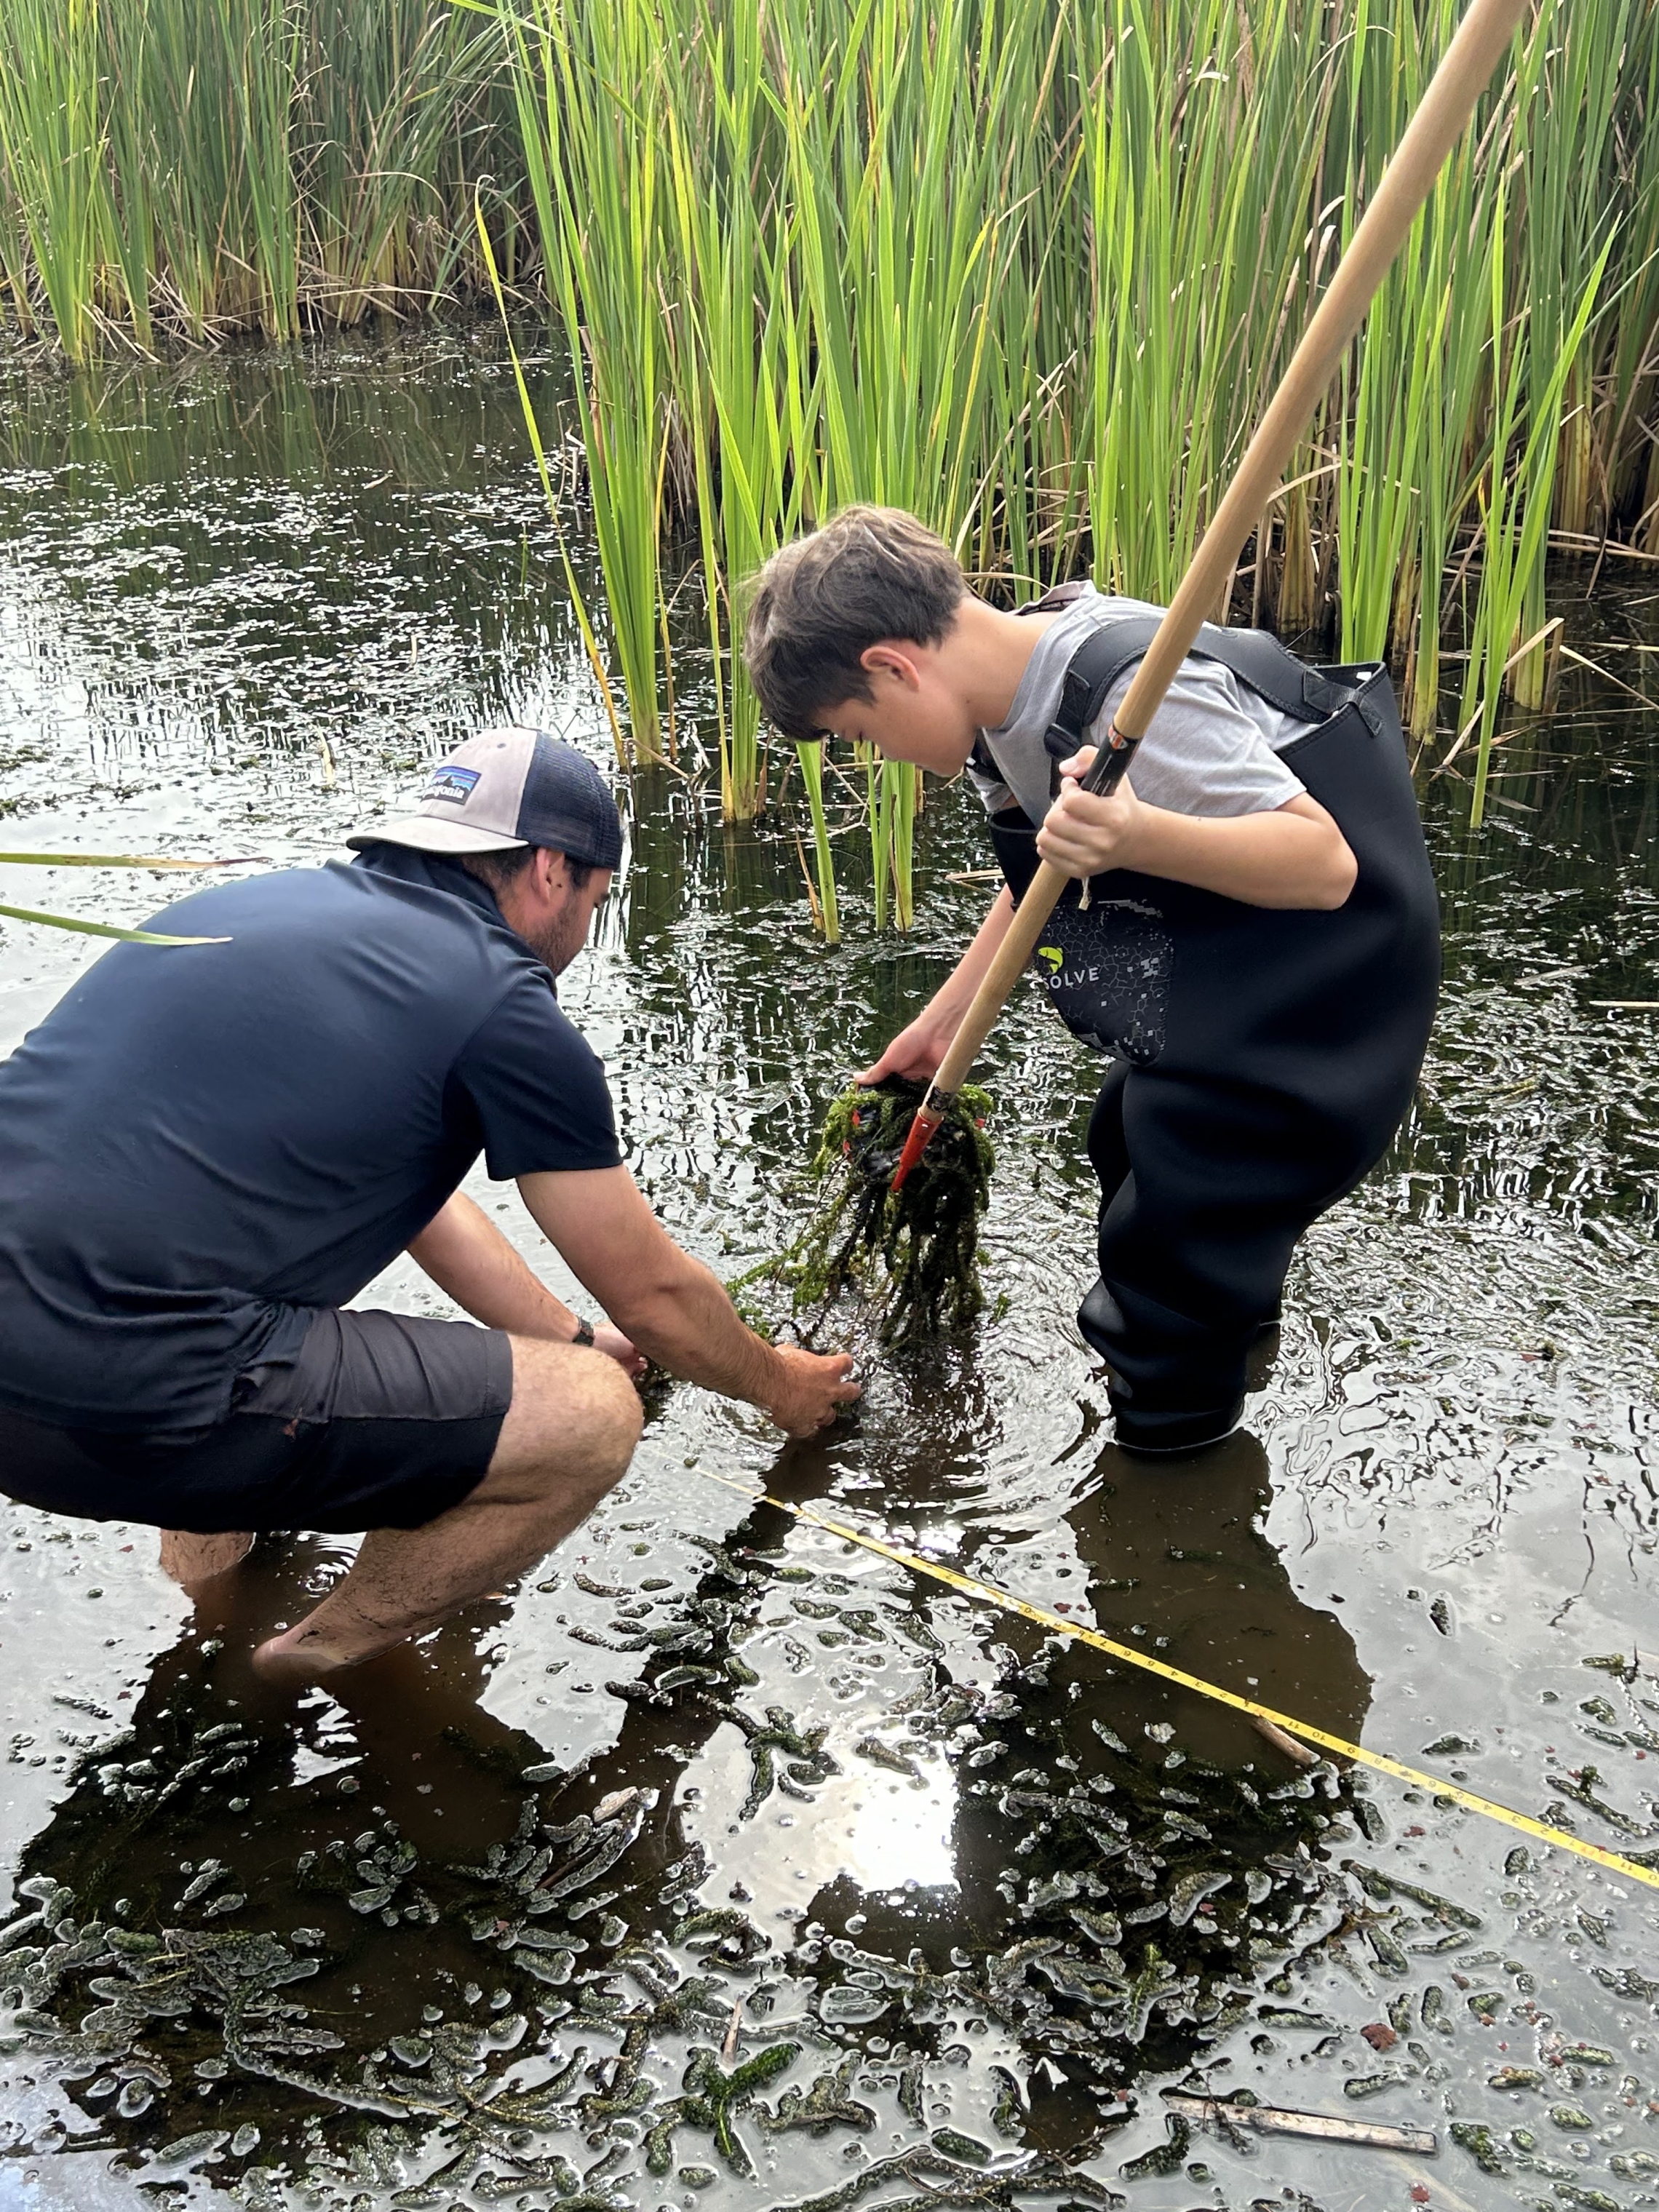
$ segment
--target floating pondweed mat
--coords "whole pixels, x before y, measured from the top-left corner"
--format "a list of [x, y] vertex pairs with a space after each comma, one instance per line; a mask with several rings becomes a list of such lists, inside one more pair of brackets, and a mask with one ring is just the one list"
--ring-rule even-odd
[[994, 1152], [982, 1127], [993, 1103], [984, 1090], [964, 1085], [924, 1156], [898, 1192], [891, 1188], [893, 1173], [925, 1085], [895, 1077], [873, 1086], [853, 1085], [830, 1103], [810, 1171], [826, 1195], [804, 1234], [779, 1258], [768, 1260], [732, 1285], [734, 1293], [769, 1280], [788, 1289], [795, 1318], [818, 1319], [840, 1296], [853, 1293], [870, 1308], [878, 1340], [890, 1348], [914, 1347], [975, 1319], [985, 1303], [976, 1261], [978, 1224], [987, 1205]]

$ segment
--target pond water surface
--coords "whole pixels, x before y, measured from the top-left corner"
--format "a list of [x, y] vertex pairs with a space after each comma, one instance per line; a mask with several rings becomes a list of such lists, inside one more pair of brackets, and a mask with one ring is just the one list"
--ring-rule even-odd
[[[992, 1313], [969, 1340], [902, 1365], [872, 1357], [863, 1408], [824, 1442], [785, 1446], [760, 1417], [684, 1388], [665, 1395], [619, 1492], [525, 1587], [475, 1608], [398, 1664], [287, 1701], [252, 1680], [246, 1652], [341, 1570], [338, 1540], [269, 1541], [218, 1610], [198, 1613], [155, 1568], [151, 1532], [6, 1511], [0, 1602], [0, 2206], [626, 2207], [1064, 2204], [1323, 2208], [1659, 2203], [1659, 1896], [1411, 1785], [1291, 1761], [1236, 1715], [792, 1517], [817, 1509], [1597, 1843], [1641, 1855], [1659, 1843], [1659, 1514], [1654, 1393], [1659, 1057], [1658, 997], [1659, 570], [1559, 579], [1574, 663], [1554, 721], [1507, 743], [1492, 823], [1471, 838], [1455, 775], [1424, 784], [1448, 930], [1446, 1000], [1413, 1116], [1387, 1161], [1298, 1255], [1278, 1362], [1238, 1438], [1178, 1474], [1121, 1459], [1072, 1311], [1091, 1276], [1091, 1064], [1024, 992], [986, 1054], [1000, 1158], [983, 1250]], [[18, 367], [0, 376], [0, 807], [12, 848], [151, 851], [313, 866], [477, 723], [526, 718], [615, 760], [495, 343], [460, 337], [61, 380]], [[911, 939], [873, 938], [854, 785], [837, 782], [847, 942], [814, 939], [790, 810], [727, 836], [709, 790], [708, 674], [689, 589], [678, 617], [678, 769], [635, 780], [629, 866], [563, 1001], [607, 1062], [632, 1166], [674, 1234], [728, 1277], [787, 1244], [808, 1202], [801, 1175], [825, 1101], [934, 986], [988, 896], [970, 799], [930, 790]], [[1161, 2103], [1174, 2086], [1437, 2131], [1435, 2157], [1191, 2128]], [[38, 1021], [97, 945], [0, 923], [0, 1049]], [[0, 900], [137, 920], [167, 894], [165, 878], [0, 867]], [[506, 1187], [471, 1186], [559, 1288], [568, 1283]], [[407, 1265], [372, 1300], [445, 1310]]]

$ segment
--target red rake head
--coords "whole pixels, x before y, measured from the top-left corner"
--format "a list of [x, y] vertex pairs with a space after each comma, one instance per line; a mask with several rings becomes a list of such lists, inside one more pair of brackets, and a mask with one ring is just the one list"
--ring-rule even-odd
[[893, 1193], [899, 1191], [911, 1170], [920, 1159], [927, 1144], [945, 1117], [942, 1113], [931, 1113], [924, 1104], [916, 1110], [890, 1186]]

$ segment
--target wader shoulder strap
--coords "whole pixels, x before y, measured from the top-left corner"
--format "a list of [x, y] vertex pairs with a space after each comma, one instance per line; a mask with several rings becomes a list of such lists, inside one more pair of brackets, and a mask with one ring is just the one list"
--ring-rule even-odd
[[[1304, 662], [1264, 630], [1223, 629], [1206, 623], [1191, 650], [1194, 656], [1218, 660], [1274, 707], [1293, 719], [1316, 724], [1334, 713], [1352, 694]], [[1045, 748], [1056, 761], [1076, 752], [1109, 693], [1127, 666], [1145, 655], [1160, 624], [1159, 615], [1127, 615], [1104, 623], [1079, 644], [1068, 665], [1053, 721], [1044, 737]]]

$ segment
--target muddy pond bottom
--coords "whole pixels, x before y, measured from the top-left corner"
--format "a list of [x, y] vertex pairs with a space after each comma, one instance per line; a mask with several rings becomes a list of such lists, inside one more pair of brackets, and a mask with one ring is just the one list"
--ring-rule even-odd
[[[195, 1607], [158, 1574], [149, 1529], [0, 1513], [0, 2210], [192, 2203], [299, 2209], [1018, 2206], [1635, 2206], [1659, 2203], [1659, 1898], [1461, 1809], [1442, 1791], [1291, 1758], [1238, 1714], [926, 1578], [782, 1510], [798, 1504], [945, 1563], [1190, 1672], [1640, 1859], [1659, 1850], [1659, 1491], [1654, 1474], [1655, 1157], [1659, 939], [1652, 711], [1581, 671], [1558, 719], [1509, 741], [1496, 820], [1471, 842], [1455, 777], [1424, 783], [1447, 921], [1447, 995], [1416, 1109], [1388, 1161], [1305, 1241], [1243, 1432], [1172, 1472], [1122, 1457], [1073, 1311], [1092, 1277], [1091, 1063], [1023, 992], [986, 1059], [997, 1163], [982, 1242], [985, 1312], [954, 1339], [892, 1357], [846, 1311], [869, 1385], [857, 1416], [809, 1446], [693, 1389], [664, 1394], [622, 1487], [542, 1569], [407, 1652], [298, 1696], [255, 1679], [246, 1655], [343, 1571], [350, 1547], [302, 1533], [270, 1540]], [[314, 865], [474, 722], [521, 715], [611, 757], [503, 363], [467, 334], [86, 380], [0, 380], [0, 730], [12, 847], [259, 854], [261, 865]], [[714, 691], [688, 594], [675, 649], [681, 772], [634, 781], [628, 866], [562, 1002], [607, 1061], [631, 1165], [675, 1236], [730, 1279], [786, 1248], [811, 1200], [804, 1170], [824, 1105], [938, 983], [990, 894], [970, 800], [930, 787], [911, 939], [873, 938], [853, 782], [837, 787], [846, 943], [813, 936], [788, 796], [757, 829], [723, 834], [708, 775]], [[1433, 2130], [1434, 2155], [1258, 2135], [1169, 2106], [1166, 2089]], [[0, 1045], [15, 1042], [95, 950], [3, 925]], [[1577, 646], [1637, 686], [1659, 629], [1640, 592], [1585, 605], [1564, 571], [1560, 606]], [[0, 869], [0, 899], [135, 919], [167, 895], [161, 880]], [[467, 1185], [562, 1291], [572, 1288], [507, 1187]], [[447, 1310], [407, 1264], [363, 1302]]]

